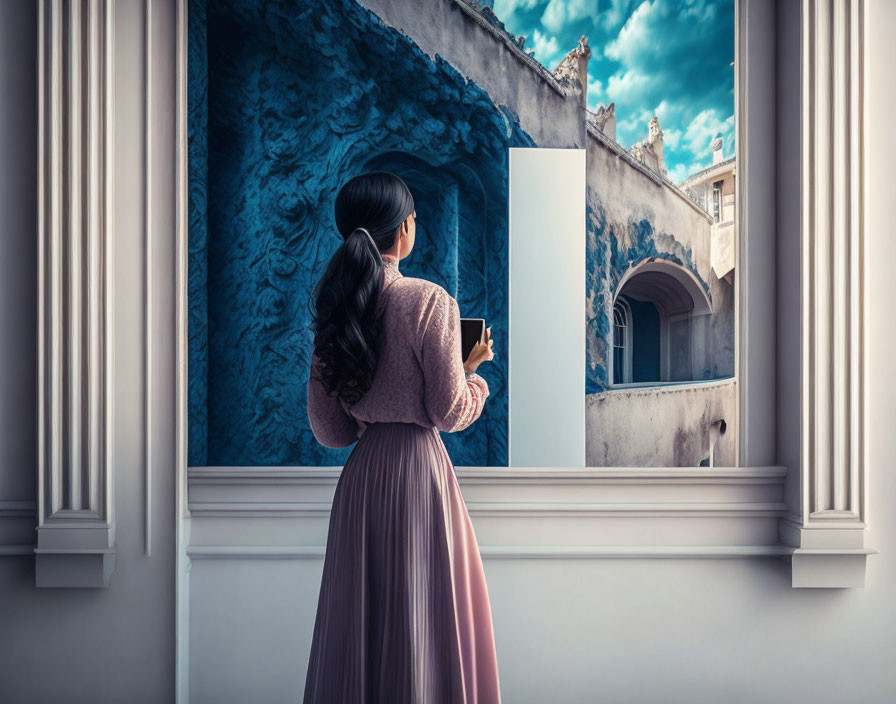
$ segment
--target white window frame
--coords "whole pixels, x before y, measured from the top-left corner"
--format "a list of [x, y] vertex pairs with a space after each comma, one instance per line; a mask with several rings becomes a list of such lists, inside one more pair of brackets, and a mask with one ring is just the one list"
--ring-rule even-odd
[[[853, 3], [849, 18], [833, 0], [802, 3], [802, 229], [802, 441], [803, 455], [798, 467], [776, 465], [775, 327], [776, 293], [768, 278], [776, 269], [776, 231], [775, 86], [775, 4], [770, 0], [736, 0], [737, 196], [739, 239], [736, 301], [738, 410], [736, 419], [738, 468], [460, 467], [457, 472], [485, 559], [780, 558], [790, 565], [793, 586], [864, 587], [866, 556], [877, 551], [865, 545], [866, 472], [864, 307], [865, 265], [827, 276], [832, 255], [847, 250], [864, 257], [864, 134], [849, 135], [842, 110], [829, 120], [830, 105], [843, 104], [853, 124], [859, 124], [863, 109], [864, 2]], [[240, 522], [241, 530], [224, 532], [211, 528], [215, 521], [253, 516], [297, 516], [323, 534], [340, 467], [187, 467], [187, 221], [186, 0], [179, 0], [177, 67], [177, 349], [178, 611], [182, 622], [189, 603], [189, 566], [192, 560], [227, 558], [280, 559], [323, 559], [323, 544], [281, 545], [261, 522]], [[841, 340], [823, 321], [850, 322], [850, 356], [843, 362]], [[824, 452], [832, 436], [837, 448], [856, 447], [850, 463]], [[849, 209], [849, 227], [829, 217], [826, 202]], [[798, 505], [784, 487], [795, 483], [800, 487]], [[178, 680], [182, 682], [186, 653], [180, 653]], [[830, 379], [823, 373], [832, 364], [836, 374]], [[851, 52], [841, 39], [851, 36]]]
[[[613, 358], [611, 366], [611, 386], [615, 386], [631, 382], [632, 376], [632, 366], [633, 344], [632, 338], [633, 332], [633, 325], [632, 312], [629, 303], [623, 296], [620, 291], [617, 295], [613, 305], [614, 324], [613, 331]], [[615, 376], [616, 324], [615, 326], [616, 306], [620, 306], [622, 310], [622, 314], [625, 318], [625, 337], [623, 347], [623, 380], [617, 380]]]
[[722, 193], [724, 180], [713, 181], [711, 185], [711, 212], [713, 219], [715, 225], [722, 221], [723, 207], [723, 200]]

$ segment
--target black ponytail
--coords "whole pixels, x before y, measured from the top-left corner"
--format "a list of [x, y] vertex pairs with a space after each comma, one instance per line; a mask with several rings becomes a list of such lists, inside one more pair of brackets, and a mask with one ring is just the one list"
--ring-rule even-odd
[[350, 404], [356, 403], [371, 386], [378, 362], [378, 342], [381, 332], [381, 319], [374, 317], [382, 285], [384, 264], [381, 253], [391, 249], [396, 242], [399, 226], [415, 209], [412, 194], [401, 178], [389, 172], [372, 172], [355, 176], [340, 189], [335, 202], [335, 217], [337, 228], [345, 240], [332, 257], [314, 290], [311, 328], [314, 332], [314, 352], [320, 360], [320, 380], [329, 394], [336, 394]]

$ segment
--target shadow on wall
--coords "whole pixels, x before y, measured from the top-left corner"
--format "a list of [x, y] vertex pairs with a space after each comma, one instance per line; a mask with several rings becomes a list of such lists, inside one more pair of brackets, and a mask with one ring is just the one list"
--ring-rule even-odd
[[[359, 172], [383, 169], [398, 173], [412, 189], [418, 212], [418, 237], [413, 254], [401, 264], [402, 274], [436, 281], [457, 298], [463, 315], [486, 317], [494, 327], [497, 346], [507, 349], [507, 148], [537, 145], [519, 126], [518, 118], [438, 56], [432, 60], [411, 41], [354, 1], [189, 0], [190, 289], [189, 294], [190, 465], [342, 465], [352, 448], [326, 449], [313, 438], [306, 414], [306, 388], [313, 336], [309, 330], [308, 304], [314, 285], [342, 239], [333, 223], [333, 203], [340, 185]], [[502, 355], [485, 372], [492, 394], [481, 419], [466, 431], [442, 436], [456, 465], [507, 465], [507, 355]]]

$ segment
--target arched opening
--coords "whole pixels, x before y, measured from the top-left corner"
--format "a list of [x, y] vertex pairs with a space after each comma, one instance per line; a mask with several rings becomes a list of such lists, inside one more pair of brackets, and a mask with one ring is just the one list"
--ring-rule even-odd
[[689, 271], [671, 262], [656, 259], [646, 261], [629, 271], [619, 284], [614, 301], [612, 384], [688, 381], [708, 378], [707, 350], [705, 335], [712, 308], [704, 289]]

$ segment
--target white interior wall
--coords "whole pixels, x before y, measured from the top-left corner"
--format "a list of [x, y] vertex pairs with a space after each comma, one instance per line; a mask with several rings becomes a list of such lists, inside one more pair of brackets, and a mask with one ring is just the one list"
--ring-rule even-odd
[[[896, 563], [891, 555], [895, 524], [885, 511], [888, 500], [896, 500], [896, 484], [886, 465], [887, 418], [894, 417], [894, 386], [885, 355], [893, 340], [887, 306], [872, 306], [872, 383], [870, 544], [881, 551], [869, 558], [865, 589], [793, 589], [789, 564], [777, 559], [548, 559], [484, 557], [496, 633], [502, 691], [505, 702], [795, 702], [890, 702], [896, 694], [896, 676], [893, 672], [895, 609], [890, 596]], [[272, 701], [290, 701], [303, 682], [322, 564], [313, 548], [326, 542], [326, 518], [287, 520], [282, 543], [308, 545], [307, 550], [270, 547], [266, 555], [235, 547], [228, 559], [209, 551], [193, 560], [191, 686], [194, 701], [239, 701], [259, 692]], [[777, 122], [788, 137], [779, 147], [778, 221], [782, 236], [776, 276], [782, 286], [778, 377], [783, 383], [778, 403], [782, 413], [798, 413], [799, 316], [799, 3], [778, 5], [780, 55]], [[895, 96], [885, 77], [894, 57], [884, 27], [895, 25], [892, 8], [872, 6], [871, 134], [871, 183], [884, 184], [894, 141], [885, 131]], [[230, 542], [258, 542], [243, 535], [274, 535], [270, 519], [243, 519], [239, 530], [231, 518], [194, 515], [194, 537], [199, 544], [230, 532]], [[871, 228], [872, 298], [884, 302], [885, 258], [890, 242], [885, 201], [873, 207]], [[799, 418], [787, 417], [777, 448], [790, 462], [799, 463]], [[482, 544], [498, 538], [494, 521], [474, 513], [473, 520]], [[220, 617], [225, 606], [242, 600], [246, 605], [224, 622]], [[479, 492], [464, 476], [460, 482], [468, 499]], [[596, 543], [607, 534], [589, 537]]]
[[[155, 704], [174, 701], [174, 431], [173, 194], [166, 189], [173, 182], [174, 2], [153, 2], [157, 54], [153, 64], [157, 97], [153, 117], [158, 141], [153, 152], [155, 192], [152, 211], [158, 230], [153, 255], [156, 265], [153, 409], [152, 443], [155, 460], [151, 482], [151, 555], [145, 555], [146, 486], [143, 459], [143, 228], [144, 164], [142, 145], [144, 102], [143, 61], [143, 2], [114, 2], [116, 45], [115, 223], [114, 457], [117, 560], [108, 588], [35, 588], [35, 553], [16, 549], [12, 555], [3, 546], [35, 540], [37, 363], [37, 105], [36, 101], [38, 1], [4, 0], [0, 3], [0, 382], [0, 660], [0, 702], [14, 704], [129, 702]], [[26, 531], [11, 528], [27, 522]]]
[[[895, 344], [888, 261], [892, 244], [890, 171], [896, 140], [888, 124], [896, 103], [890, 68], [896, 64], [896, 5], [880, 0], [869, 2], [870, 54], [870, 378], [870, 543], [881, 552], [869, 558], [865, 589], [792, 589], [788, 565], [776, 559], [486, 559], [503, 693], [505, 702], [890, 702], [896, 697], [896, 604], [891, 596], [896, 578], [896, 513], [888, 509], [896, 494], [889, 443], [896, 410], [896, 382], [890, 359]], [[153, 557], [144, 557], [138, 390], [127, 379], [140, 376], [137, 342], [117, 347], [118, 407], [122, 412], [117, 443], [118, 562], [109, 590], [35, 590], [32, 556], [0, 556], [0, 701], [170, 702], [174, 661], [173, 584], [174, 504], [171, 424], [158, 423]], [[0, 319], [2, 326], [0, 418], [0, 502], [33, 500], [34, 362], [33, 268], [36, 262], [33, 172], [27, 161], [36, 144], [33, 112], [27, 107], [33, 91], [36, 10], [30, 0], [0, 2], [0, 216]], [[317, 559], [280, 561], [228, 560], [193, 564], [192, 701], [296, 701], [303, 680], [322, 563]], [[779, 284], [779, 463], [797, 461], [798, 317], [795, 293], [798, 222], [798, 134], [792, 134], [798, 103], [798, 3], [783, 2], [778, 15], [787, 31], [780, 36], [778, 174]], [[120, 45], [119, 114], [132, 120], [119, 139], [120, 180], [140, 179], [139, 50], [142, 33], [138, 3], [116, 3], [118, 23], [132, 39]], [[139, 277], [139, 203], [135, 191], [121, 189], [118, 281]], [[172, 331], [158, 337], [157, 373], [160, 422], [171, 407], [173, 384]], [[120, 331], [140, 334], [122, 319], [131, 314], [139, 320], [138, 291], [118, 295]], [[160, 37], [173, 43], [173, 16], [160, 1]], [[159, 140], [153, 155], [163, 177], [170, 150]], [[160, 330], [171, 330], [174, 312], [160, 304]], [[301, 535], [311, 545], [320, 544], [319, 527]], [[170, 243], [174, 233], [162, 224], [159, 237]], [[158, 286], [170, 285], [161, 268]]]

